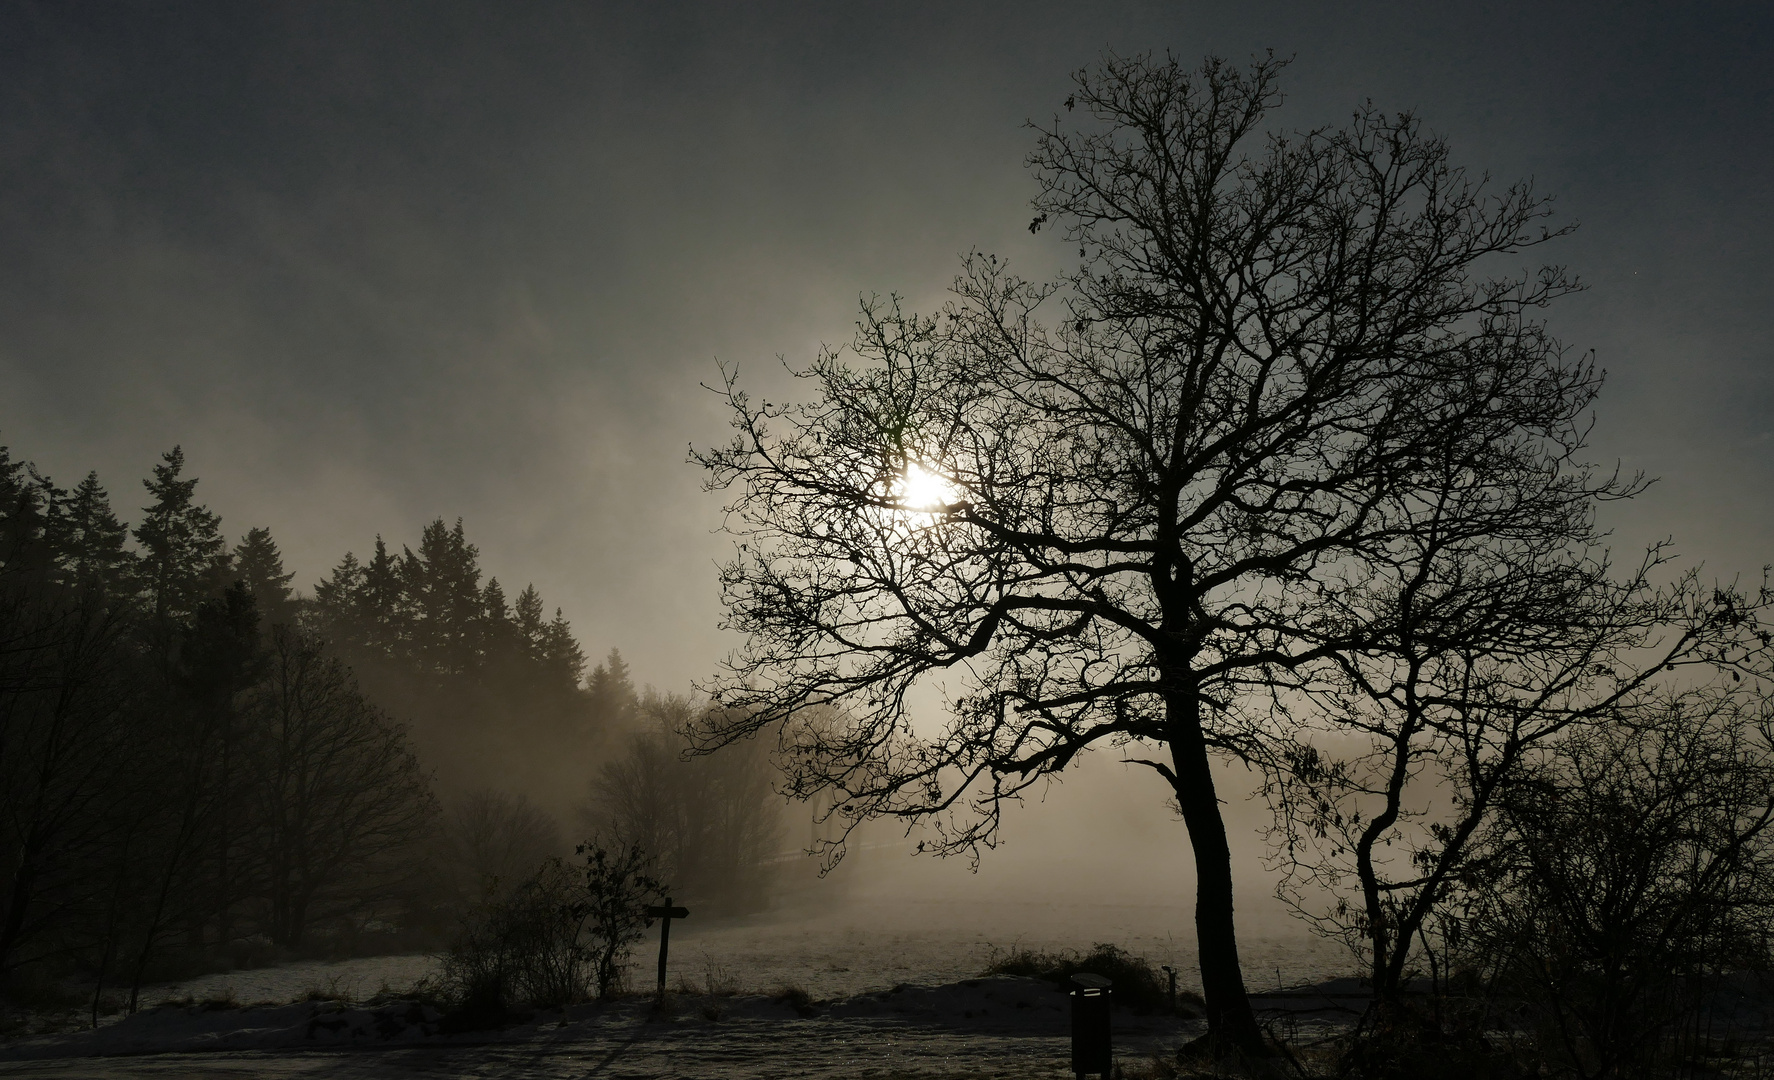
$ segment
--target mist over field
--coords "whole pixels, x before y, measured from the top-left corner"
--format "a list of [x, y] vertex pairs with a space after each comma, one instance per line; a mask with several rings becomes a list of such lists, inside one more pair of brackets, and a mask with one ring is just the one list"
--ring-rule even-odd
[[[652, 989], [658, 909], [691, 907], [670, 933], [686, 993], [776, 994], [782, 1009], [981, 977], [1064, 980], [1099, 943], [1149, 977], [1176, 968], [1196, 1047], [1262, 1049], [1246, 996], [1354, 978], [1381, 1010], [1424, 990], [1582, 1003], [1592, 968], [1526, 986], [1521, 945], [1583, 924], [1560, 889], [1601, 878], [1580, 835], [1650, 837], [1633, 858], [1721, 857], [1731, 888], [1688, 905], [1723, 930], [1702, 950], [1669, 915], [1649, 968], [1762, 973], [1774, 886], [1768, 563], [1774, 558], [1774, 348], [1764, 330], [1774, 229], [1774, 19], [1749, 5], [1412, 9], [1401, 5], [1059, 5], [41, 3], [0, 4], [0, 978], [8, 1038], [212, 995], [301, 996], [324, 963], [348, 963], [358, 999], [390, 980], [477, 1030]], [[1606, 1048], [1650, 1013], [1610, 1012], [1553, 1071], [1624, 1076], [1674, 1059]], [[571, 973], [555, 986], [511, 974], [546, 922]]]

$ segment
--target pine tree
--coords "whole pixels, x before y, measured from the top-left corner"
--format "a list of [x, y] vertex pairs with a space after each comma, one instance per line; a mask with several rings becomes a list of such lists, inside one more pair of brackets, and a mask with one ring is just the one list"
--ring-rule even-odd
[[0, 521], [5, 521], [8, 509], [13, 505], [26, 481], [26, 467], [23, 461], [14, 461], [11, 457], [9, 447], [0, 444]]
[[154, 478], [143, 483], [154, 501], [143, 509], [145, 516], [133, 534], [142, 548], [141, 577], [154, 622], [161, 625], [190, 618], [226, 561], [225, 542], [219, 531], [220, 518], [192, 500], [198, 479], [180, 480], [185, 461], [181, 446], [163, 454], [163, 464], [154, 466]]
[[47, 573], [52, 552], [47, 540], [51, 514], [59, 493], [26, 462], [11, 460], [6, 447], [0, 447], [0, 571], [11, 577], [29, 576], [35, 579]]
[[479, 585], [478, 549], [466, 541], [461, 519], [449, 530], [439, 518], [424, 528], [418, 552], [406, 548], [400, 562], [401, 585], [414, 613], [413, 640], [418, 660], [438, 673], [459, 673], [469, 670], [478, 658], [474, 653], [474, 636], [483, 605]]
[[511, 618], [511, 613], [502, 587], [496, 578], [490, 578], [482, 592], [482, 611], [476, 647], [484, 663], [502, 671], [509, 670], [515, 663], [525, 659], [525, 651]]
[[358, 597], [358, 610], [366, 630], [365, 645], [377, 656], [391, 658], [401, 655], [410, 646], [412, 606], [403, 588], [399, 561], [390, 554], [383, 538], [379, 535], [375, 539], [374, 553], [369, 563], [364, 566], [361, 591]]
[[484, 617], [491, 623], [509, 622], [510, 610], [502, 589], [496, 577], [489, 579], [482, 593], [482, 600]]
[[546, 626], [543, 615], [544, 607], [540, 596], [532, 584], [527, 585], [517, 598], [514, 609], [514, 624], [524, 644], [528, 656], [537, 660], [541, 659]]
[[366, 636], [365, 629], [358, 620], [358, 606], [365, 575], [364, 568], [353, 553], [347, 552], [325, 581], [317, 583], [314, 588], [314, 604], [323, 637], [333, 645], [350, 650], [361, 646]]
[[94, 925], [81, 919], [113, 854], [121, 822], [151, 813], [158, 791], [137, 779], [158, 778], [138, 767], [147, 745], [142, 681], [138, 679], [128, 594], [71, 590], [67, 583], [68, 494], [0, 446], [0, 982], [9, 982], [23, 965], [70, 954]]
[[99, 481], [96, 472], [89, 472], [71, 494], [58, 502], [50, 527], [63, 582], [82, 591], [97, 590], [119, 593], [128, 588], [136, 557], [125, 546], [129, 530], [117, 518], [109, 503], [108, 494]]
[[0, 445], [0, 537], [9, 539], [12, 535], [15, 507], [19, 504], [24, 493], [30, 486], [26, 462], [12, 460], [8, 446]]
[[564, 618], [561, 609], [557, 608], [554, 617], [543, 632], [541, 661], [547, 678], [554, 687], [569, 690], [578, 689], [585, 668], [585, 655], [572, 635], [570, 625]]
[[200, 601], [183, 636], [178, 662], [178, 680], [191, 705], [193, 723], [213, 740], [213, 811], [204, 844], [213, 891], [212, 900], [219, 940], [225, 945], [232, 941], [234, 906], [241, 888], [236, 849], [241, 841], [244, 795], [241, 755], [248, 738], [243, 710], [243, 695], [263, 678], [268, 666], [259, 630], [261, 619], [250, 584], [237, 580], [219, 596]]
[[593, 723], [604, 728], [627, 723], [634, 715], [639, 702], [629, 674], [629, 668], [617, 649], [612, 648], [604, 662], [595, 668], [587, 682], [587, 689]]
[[[331, 650], [351, 665], [365, 690], [395, 714], [412, 718], [415, 741], [447, 790], [489, 785], [532, 793], [563, 808], [583, 782], [583, 762], [596, 753], [597, 719], [590, 694], [581, 685], [588, 664], [561, 610], [549, 621], [540, 592], [528, 585], [511, 601], [499, 579], [482, 579], [476, 547], [468, 542], [461, 521], [449, 527], [440, 518], [427, 525], [418, 543], [393, 557], [379, 537], [374, 558], [364, 562], [348, 555], [315, 590], [317, 623]], [[612, 654], [606, 695], [617, 713], [632, 708], [634, 693], [620, 655]]]
[[320, 635], [355, 666], [363, 663], [413, 659], [412, 616], [417, 606], [410, 598], [403, 570], [403, 560], [390, 554], [385, 540], [378, 534], [371, 560], [363, 564], [349, 551], [326, 580], [315, 585], [315, 607]]
[[50, 535], [57, 499], [64, 494], [31, 473], [27, 479], [5, 490], [6, 502], [0, 512], [0, 566], [8, 576], [40, 582], [52, 576], [54, 550]]
[[252, 595], [258, 612], [267, 627], [293, 624], [296, 606], [289, 585], [295, 574], [284, 570], [280, 552], [267, 527], [256, 527], [248, 531], [234, 552], [232, 572], [236, 579], [243, 582]]

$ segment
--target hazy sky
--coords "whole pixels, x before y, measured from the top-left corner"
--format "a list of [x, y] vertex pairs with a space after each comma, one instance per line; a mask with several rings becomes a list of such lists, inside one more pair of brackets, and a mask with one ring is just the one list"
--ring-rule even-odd
[[930, 307], [970, 247], [1000, 252], [1033, 274], [1057, 266], [1052, 239], [1028, 235], [1027, 117], [1050, 115], [1067, 95], [1069, 73], [1106, 50], [1294, 54], [1281, 126], [1340, 122], [1360, 100], [1418, 111], [1473, 169], [1533, 178], [1582, 229], [1555, 252], [1592, 286], [1551, 314], [1556, 333], [1610, 370], [1595, 440], [1598, 456], [1664, 479], [1619, 521], [1622, 547], [1669, 533], [1714, 572], [1757, 571], [1774, 553], [1774, 349], [1763, 323], [1774, 307], [1772, 23], [1764, 4], [1069, 4], [269, 3], [83, 3], [7, 3], [0, 12], [0, 438], [66, 483], [97, 467], [127, 519], [144, 501], [138, 480], [176, 442], [231, 536], [268, 524], [307, 588], [348, 548], [364, 554], [376, 533], [410, 544], [428, 519], [460, 517], [510, 594], [529, 580], [566, 610], [592, 654], [622, 647], [640, 680], [675, 689], [708, 671], [721, 650], [713, 563], [727, 548], [685, 449], [725, 438], [724, 419], [706, 391], [718, 357], [774, 385], [779, 354], [804, 363], [822, 341], [846, 341], [859, 294], [897, 292]]

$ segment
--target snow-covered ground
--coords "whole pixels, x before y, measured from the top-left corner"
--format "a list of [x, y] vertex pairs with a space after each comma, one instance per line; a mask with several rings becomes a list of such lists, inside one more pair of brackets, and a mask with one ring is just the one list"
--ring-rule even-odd
[[[374, 1009], [320, 1002], [230, 1011], [171, 1006], [137, 1015], [94, 1032], [16, 1043], [0, 1051], [0, 1073], [34, 1077], [90, 1077], [96, 1080], [168, 1076], [239, 1077], [371, 1076], [630, 1077], [845, 1077], [947, 1075], [1039, 1077], [1068, 1075], [1069, 1017], [1065, 994], [1034, 980], [1000, 977], [938, 987], [908, 988], [828, 1003], [806, 1016], [791, 1003], [762, 996], [678, 997], [666, 1016], [641, 999], [540, 1013], [529, 1021], [497, 1032], [439, 1034], [436, 1011], [406, 1002]], [[1123, 1061], [1167, 1050], [1198, 1031], [1200, 1022], [1116, 1014], [1115, 1037]]]
[[[905, 982], [948, 983], [980, 975], [995, 953], [1017, 948], [1088, 950], [1096, 942], [1112, 943], [1155, 964], [1178, 968], [1180, 987], [1198, 988], [1194, 939], [1187, 935], [1188, 912], [1174, 905], [998, 900], [988, 903], [896, 897], [850, 904], [837, 910], [787, 909], [739, 919], [690, 919], [674, 923], [670, 951], [670, 983], [764, 994], [792, 984], [823, 1000], [888, 989]], [[422, 956], [392, 956], [328, 962], [310, 961], [263, 969], [222, 973], [146, 988], [144, 1001], [232, 999], [242, 1004], [291, 1001], [315, 990], [362, 1000], [380, 991], [400, 991], [436, 969], [433, 959]], [[1338, 946], [1311, 936], [1297, 925], [1281, 924], [1277, 933], [1245, 935], [1240, 951], [1252, 990], [1316, 983], [1349, 972], [1348, 955]], [[657, 940], [655, 929], [637, 949], [631, 982], [645, 989], [655, 976]]]
[[[546, 1014], [502, 1032], [441, 1035], [434, 1014], [407, 1002], [372, 1007], [302, 1001], [312, 992], [360, 1000], [404, 990], [436, 968], [428, 956], [391, 956], [230, 972], [146, 988], [146, 1003], [224, 1000], [255, 1008], [166, 1007], [108, 1023], [98, 1031], [16, 1041], [0, 1047], [0, 1075], [95, 1078], [372, 1076], [711, 1077], [1069, 1076], [1066, 998], [1048, 986], [1023, 980], [978, 978], [994, 955], [1018, 948], [1087, 950], [1100, 941], [1178, 970], [1180, 987], [1196, 988], [1191, 884], [1175, 858], [1158, 859], [1104, 842], [1031, 849], [1021, 864], [998, 853], [976, 875], [953, 863], [905, 869], [901, 862], [859, 860], [761, 915], [718, 920], [698, 911], [672, 927], [670, 978], [678, 1006], [671, 1017], [656, 1017], [641, 999]], [[1264, 902], [1254, 887], [1240, 907], [1241, 956], [1252, 991], [1311, 984], [1350, 973], [1347, 955]], [[1199, 1032], [1199, 1022], [1116, 1014], [1117, 1057], [1123, 1062], [1172, 1048]], [[643, 991], [653, 985], [658, 929], [637, 947], [630, 983]], [[775, 999], [788, 985], [824, 1004], [810, 1017]]]
[[[542, 1011], [499, 1031], [450, 1033], [437, 1009], [409, 1001], [370, 1007], [328, 1001], [242, 1008], [165, 1005], [93, 1031], [23, 1040], [0, 1049], [0, 1074], [35, 1077], [81, 1076], [102, 1080], [164, 1076], [285, 1077], [321, 1076], [730, 1077], [751, 1080], [783, 1076], [848, 1078], [964, 1075], [970, 1077], [1061, 1077], [1069, 1075], [1070, 1004], [1064, 991], [1038, 980], [999, 975], [936, 986], [907, 986], [810, 1005], [767, 995], [675, 995], [663, 1011], [644, 998]], [[1124, 1062], [1167, 1056], [1204, 1029], [1200, 1020], [1117, 1012], [1112, 1019], [1117, 1060]], [[1289, 1010], [1308, 1025], [1338, 1024], [1338, 1001], [1256, 1002]]]

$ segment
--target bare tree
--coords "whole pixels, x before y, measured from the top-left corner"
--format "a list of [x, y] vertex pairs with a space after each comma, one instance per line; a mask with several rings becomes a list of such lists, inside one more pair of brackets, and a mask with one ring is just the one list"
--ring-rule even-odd
[[1706, 1008], [1707, 983], [1734, 972], [1769, 970], [1767, 926], [1774, 915], [1774, 701], [1748, 683], [1721, 683], [1650, 697], [1545, 749], [1500, 800], [1501, 806], [1477, 844], [1489, 863], [1476, 888], [1468, 889], [1470, 938], [1464, 950], [1499, 967], [1501, 987], [1524, 998], [1542, 1013], [1563, 1067], [1582, 1077], [1674, 1075], [1685, 1070], [1681, 1045], [1671, 1045], [1672, 1025]]
[[1365, 577], [1327, 597], [1324, 625], [1364, 627], [1365, 641], [1274, 698], [1270, 715], [1297, 725], [1291, 740], [1274, 739], [1267, 760], [1283, 895], [1323, 931], [1348, 941], [1367, 963], [1377, 1002], [1396, 1005], [1412, 957], [1436, 962], [1427, 944], [1473, 866], [1473, 840], [1497, 812], [1500, 800], [1538, 751], [1583, 726], [1605, 722], [1669, 680], [1668, 671], [1765, 673], [1769, 638], [1760, 621], [1772, 598], [1766, 588], [1706, 587], [1692, 571], [1659, 588], [1654, 581], [1671, 570], [1666, 544], [1653, 547], [1631, 573], [1617, 574], [1594, 519], [1599, 499], [1637, 493], [1642, 479], [1596, 485], [1572, 461], [1579, 442], [1521, 443], [1499, 457], [1496, 447], [1519, 434], [1500, 429], [1493, 441], [1454, 439], [1442, 448], [1441, 481], [1385, 508], [1385, 516], [1414, 525], [1408, 534], [1365, 560]]
[[84, 579], [61, 585], [57, 532], [66, 495], [0, 446], [0, 987], [20, 966], [70, 948], [69, 917], [81, 913], [91, 890], [93, 868], [105, 863], [119, 832], [113, 811], [127, 797], [128, 771], [122, 764], [134, 742], [133, 711], [140, 706], [141, 673], [131, 661], [128, 608]]
[[1499, 536], [1472, 550], [1440, 541], [1344, 598], [1350, 619], [1363, 619], [1373, 632], [1367, 649], [1343, 653], [1321, 683], [1296, 694], [1312, 707], [1287, 711], [1298, 723], [1293, 743], [1278, 742], [1269, 785], [1283, 879], [1279, 892], [1326, 934], [1344, 939], [1366, 961], [1377, 1003], [1397, 1005], [1414, 957], [1436, 967], [1436, 941], [1461, 927], [1455, 911], [1500, 849], [1481, 840], [1495, 831], [1499, 814], [1516, 802], [1538, 761], [1641, 712], [1674, 680], [1726, 673], [1734, 680], [1767, 675], [1767, 634], [1757, 618], [1774, 596], [1702, 587], [1694, 573], [1656, 589], [1649, 578], [1663, 563], [1659, 549], [1624, 580], [1610, 580], [1606, 562], [1576, 549], [1531, 548]]
[[255, 747], [257, 826], [251, 833], [257, 846], [268, 932], [278, 944], [299, 945], [312, 922], [383, 900], [387, 884], [406, 869], [395, 859], [418, 839], [434, 817], [436, 801], [401, 728], [364, 698], [347, 668], [324, 652], [319, 642], [288, 627], [272, 628], [269, 672], [258, 691]]
[[[1346, 129], [1264, 137], [1281, 64], [1263, 59], [1244, 72], [1215, 59], [1190, 72], [1173, 60], [1115, 59], [1080, 77], [1073, 97], [1090, 129], [1037, 125], [1035, 229], [1057, 218], [1082, 267], [1052, 285], [1022, 282], [993, 257], [970, 257], [949, 304], [933, 318], [904, 315], [895, 303], [865, 303], [851, 363], [829, 350], [799, 375], [813, 386], [804, 404], [754, 402], [730, 375], [724, 389], [737, 435], [727, 447], [694, 453], [717, 489], [736, 490], [728, 515], [740, 549], [722, 575], [730, 626], [747, 638], [711, 691], [728, 712], [710, 713], [697, 738], [711, 747], [781, 723], [795, 794], [832, 793], [843, 818], [889, 815], [943, 821], [938, 851], [974, 851], [993, 842], [1001, 805], [1095, 746], [1123, 747], [1168, 781], [1194, 847], [1201, 971], [1212, 1038], [1256, 1055], [1265, 1051], [1245, 994], [1234, 935], [1231, 857], [1210, 763], [1216, 751], [1264, 758], [1286, 730], [1271, 714], [1275, 693], [1366, 641], [1373, 630], [1338, 604], [1420, 534], [1452, 461], [1494, 487], [1543, 483], [1549, 469], [1567, 501], [1630, 490], [1593, 479], [1575, 460], [1598, 379], [1529, 316], [1575, 286], [1556, 267], [1512, 277], [1486, 261], [1548, 240], [1546, 202], [1523, 184], [1500, 189], [1468, 177], [1414, 118], [1363, 110]], [[941, 732], [914, 727], [906, 709], [914, 683], [945, 671], [963, 683]], [[796, 716], [821, 704], [836, 707], [843, 723], [796, 726]], [[1468, 523], [1475, 536], [1500, 522], [1494, 514]], [[1532, 517], [1509, 529], [1549, 527]]]
[[683, 730], [699, 722], [696, 708], [685, 697], [648, 695], [639, 706], [641, 724], [593, 778], [581, 816], [590, 831], [647, 852], [654, 861], [653, 873], [673, 882], [681, 900], [733, 910], [756, 910], [768, 903], [771, 866], [767, 860], [778, 854], [783, 843], [785, 802], [773, 787], [780, 774], [771, 761], [768, 744], [755, 740], [728, 747], [717, 755], [686, 759]]
[[437, 851], [440, 874], [460, 905], [470, 904], [509, 890], [532, 877], [548, 858], [558, 858], [566, 848], [557, 822], [523, 796], [486, 789], [466, 793], [450, 800], [443, 816]]
[[140, 719], [142, 675], [125, 643], [130, 627], [120, 606], [101, 597], [89, 597], [60, 606], [52, 623], [6, 663], [0, 691], [0, 969], [0, 979], [21, 965], [68, 948], [70, 916], [84, 911], [100, 868], [109, 864], [130, 827], [119, 809], [127, 802], [136, 806], [135, 818], [156, 797], [130, 765], [140, 762], [143, 738], [132, 722]]

